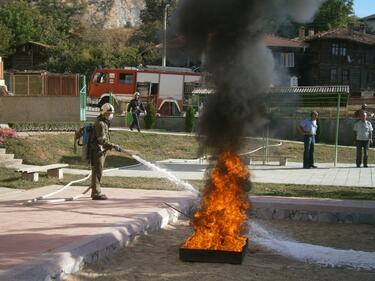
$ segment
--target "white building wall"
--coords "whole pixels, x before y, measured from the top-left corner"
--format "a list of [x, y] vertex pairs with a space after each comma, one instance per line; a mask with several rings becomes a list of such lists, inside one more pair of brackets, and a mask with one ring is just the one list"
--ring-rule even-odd
[[194, 82], [200, 82], [201, 76], [185, 75], [185, 81], [184, 81], [185, 83]]
[[159, 74], [157, 73], [146, 73], [138, 72], [137, 75], [137, 82], [144, 82], [159, 83]]
[[159, 94], [159, 98], [173, 98], [177, 100], [181, 100], [183, 97], [184, 75], [163, 74], [162, 74], [160, 76]]

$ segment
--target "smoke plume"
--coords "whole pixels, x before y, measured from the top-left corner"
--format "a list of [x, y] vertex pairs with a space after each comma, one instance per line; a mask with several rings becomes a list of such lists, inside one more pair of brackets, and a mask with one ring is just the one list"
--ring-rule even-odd
[[256, 126], [264, 116], [265, 108], [262, 98], [269, 87], [273, 78], [274, 63], [272, 55], [263, 42], [263, 34], [276, 30], [279, 25], [288, 18], [301, 22], [310, 21], [321, 4], [322, 0], [189, 0], [180, 1], [175, 17], [177, 24], [178, 33], [183, 36], [191, 54], [205, 57], [204, 66], [205, 70], [212, 74], [216, 90], [215, 94], [208, 100], [200, 120], [199, 129], [201, 145], [204, 149], [211, 148], [219, 152], [226, 149], [237, 150], [249, 124]]

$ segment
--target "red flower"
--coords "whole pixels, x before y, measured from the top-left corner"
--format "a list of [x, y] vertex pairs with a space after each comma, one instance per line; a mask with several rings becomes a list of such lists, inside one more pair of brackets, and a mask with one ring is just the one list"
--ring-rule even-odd
[[0, 144], [4, 144], [5, 138], [15, 138], [17, 137], [16, 132], [14, 129], [8, 128], [0, 128]]

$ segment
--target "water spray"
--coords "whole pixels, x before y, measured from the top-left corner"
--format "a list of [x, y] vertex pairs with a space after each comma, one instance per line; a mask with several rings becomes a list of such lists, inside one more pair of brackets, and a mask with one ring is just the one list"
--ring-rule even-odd
[[248, 236], [251, 243], [257, 244], [269, 250], [293, 259], [305, 262], [317, 264], [328, 267], [340, 267], [358, 269], [371, 270], [375, 270], [375, 252], [369, 252], [354, 250], [344, 250], [294, 241], [287, 239], [281, 239], [276, 237], [258, 223], [249, 220], [247, 223], [249, 231], [248, 232]]
[[[84, 178], [72, 181], [67, 184], [59, 189], [55, 191], [29, 200], [23, 203], [26, 205], [39, 204], [58, 203], [76, 200], [84, 196], [88, 192], [90, 191], [91, 187], [89, 187], [80, 194], [75, 196], [65, 198], [51, 199], [47, 199], [52, 196], [57, 194], [63, 191], [72, 185], [76, 183], [82, 182], [90, 178], [92, 172], [90, 171]], [[130, 154], [125, 150], [121, 150], [131, 156], [135, 160], [156, 171], [165, 175], [167, 179], [171, 181], [186, 191], [192, 192], [196, 197], [200, 193], [190, 184], [181, 180], [175, 176], [170, 172], [155, 165], [143, 159], [138, 155], [134, 154]], [[119, 170], [121, 169], [121, 167], [117, 168], [107, 169], [103, 171], [103, 174]]]

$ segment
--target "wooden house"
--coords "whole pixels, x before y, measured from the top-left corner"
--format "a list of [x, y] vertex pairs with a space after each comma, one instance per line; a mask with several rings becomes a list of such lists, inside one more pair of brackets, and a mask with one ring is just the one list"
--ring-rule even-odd
[[308, 86], [325, 85], [323, 86], [334, 85], [350, 85], [350, 94], [359, 95], [364, 92], [375, 91], [375, 36], [366, 33], [364, 28], [359, 31], [355, 31], [352, 27], [335, 29], [309, 36], [305, 38], [304, 42], [309, 44], [306, 54], [306, 62], [302, 71], [302, 85]]
[[266, 45], [271, 51], [273, 55], [275, 63], [275, 71], [278, 75], [277, 76], [277, 80], [273, 82], [275, 86], [298, 86], [301, 78], [301, 69], [303, 64], [304, 56], [305, 51], [308, 46], [308, 44], [297, 40], [293, 40], [268, 34], [264, 36], [263, 40]]
[[17, 46], [15, 52], [7, 58], [7, 62], [6, 69], [11, 69], [20, 71], [29, 70], [34, 70], [39, 69], [39, 65], [47, 59], [46, 52], [52, 46], [36, 42], [29, 41], [27, 43]]

